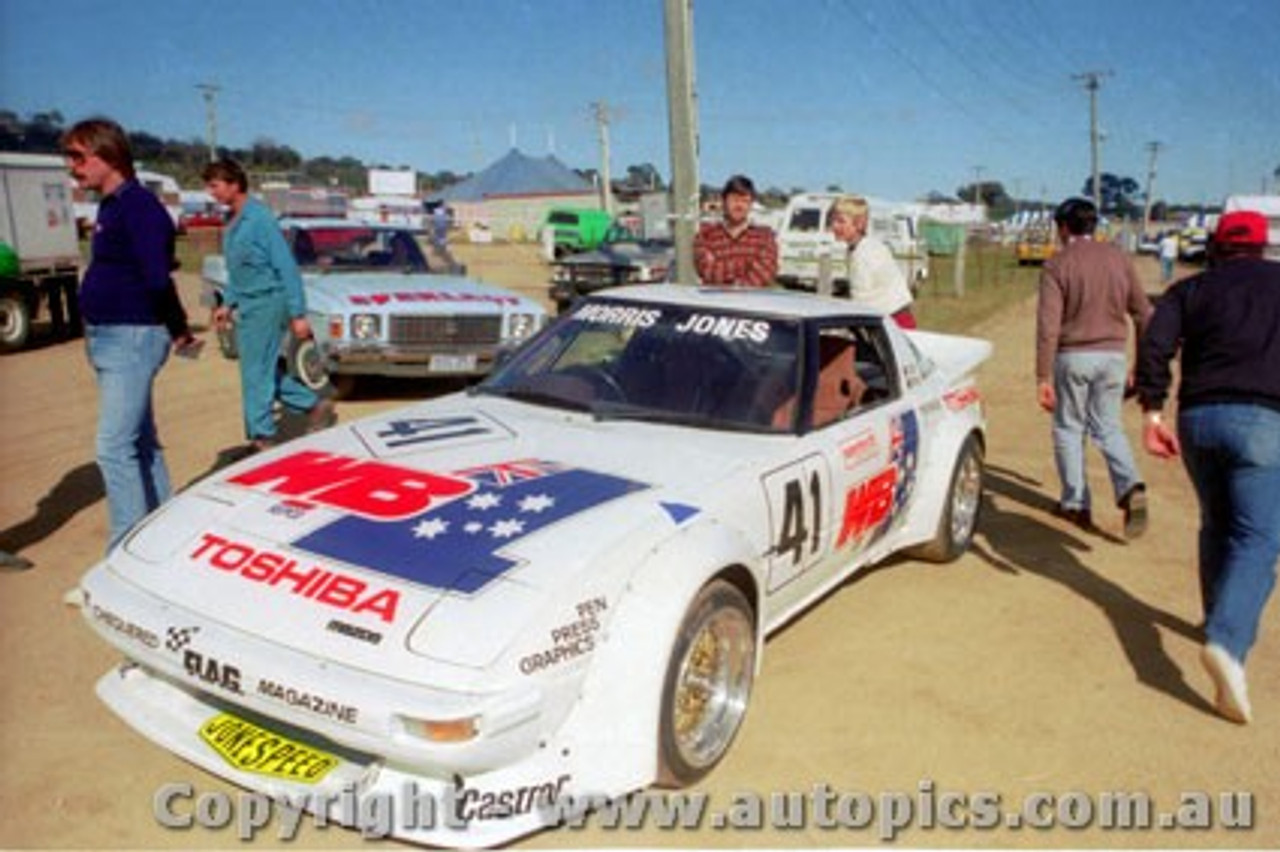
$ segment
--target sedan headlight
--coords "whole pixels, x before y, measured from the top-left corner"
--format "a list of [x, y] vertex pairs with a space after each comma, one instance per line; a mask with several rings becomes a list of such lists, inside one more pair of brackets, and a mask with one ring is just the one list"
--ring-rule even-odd
[[515, 339], [523, 339], [529, 337], [538, 330], [538, 317], [534, 314], [511, 314], [510, 319], [509, 332], [511, 337]]
[[355, 340], [371, 340], [380, 338], [380, 316], [373, 314], [354, 314], [350, 320], [351, 337]]

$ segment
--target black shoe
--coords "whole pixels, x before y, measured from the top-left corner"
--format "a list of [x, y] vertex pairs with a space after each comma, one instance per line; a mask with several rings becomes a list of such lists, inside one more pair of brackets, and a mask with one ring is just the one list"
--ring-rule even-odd
[[1124, 533], [1126, 538], [1133, 539], [1141, 536], [1146, 530], [1148, 523], [1148, 511], [1145, 484], [1136, 484], [1121, 498], [1120, 505], [1124, 514]]
[[1089, 509], [1069, 509], [1057, 504], [1053, 510], [1053, 516], [1067, 520], [1082, 530], [1088, 532], [1095, 532], [1096, 528], [1093, 523], [1091, 513]]

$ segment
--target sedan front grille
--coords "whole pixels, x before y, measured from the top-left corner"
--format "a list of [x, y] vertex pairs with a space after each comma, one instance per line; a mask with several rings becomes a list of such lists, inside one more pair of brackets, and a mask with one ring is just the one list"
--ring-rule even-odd
[[583, 284], [604, 286], [622, 284], [627, 282], [636, 275], [637, 270], [632, 267], [578, 264], [569, 267], [571, 280]]
[[397, 345], [433, 345], [446, 344], [491, 345], [501, 342], [502, 320], [501, 315], [471, 316], [449, 316], [395, 315], [390, 318], [389, 333], [391, 343]]

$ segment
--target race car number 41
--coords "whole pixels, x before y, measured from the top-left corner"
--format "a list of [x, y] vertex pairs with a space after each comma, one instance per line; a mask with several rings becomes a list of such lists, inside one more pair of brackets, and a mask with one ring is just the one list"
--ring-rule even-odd
[[341, 762], [339, 757], [295, 741], [230, 714], [222, 713], [211, 718], [202, 725], [198, 734], [209, 746], [233, 767], [240, 770], [306, 784], [316, 784]]

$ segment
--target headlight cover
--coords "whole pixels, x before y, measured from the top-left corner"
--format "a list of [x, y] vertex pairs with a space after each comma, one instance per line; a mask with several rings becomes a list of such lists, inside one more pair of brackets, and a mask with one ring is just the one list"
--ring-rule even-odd
[[509, 329], [509, 335], [511, 339], [521, 340], [530, 336], [538, 330], [538, 318], [536, 314], [517, 313], [510, 316]]
[[380, 336], [380, 317], [375, 314], [353, 314], [350, 319], [350, 328], [352, 340], [377, 340]]

